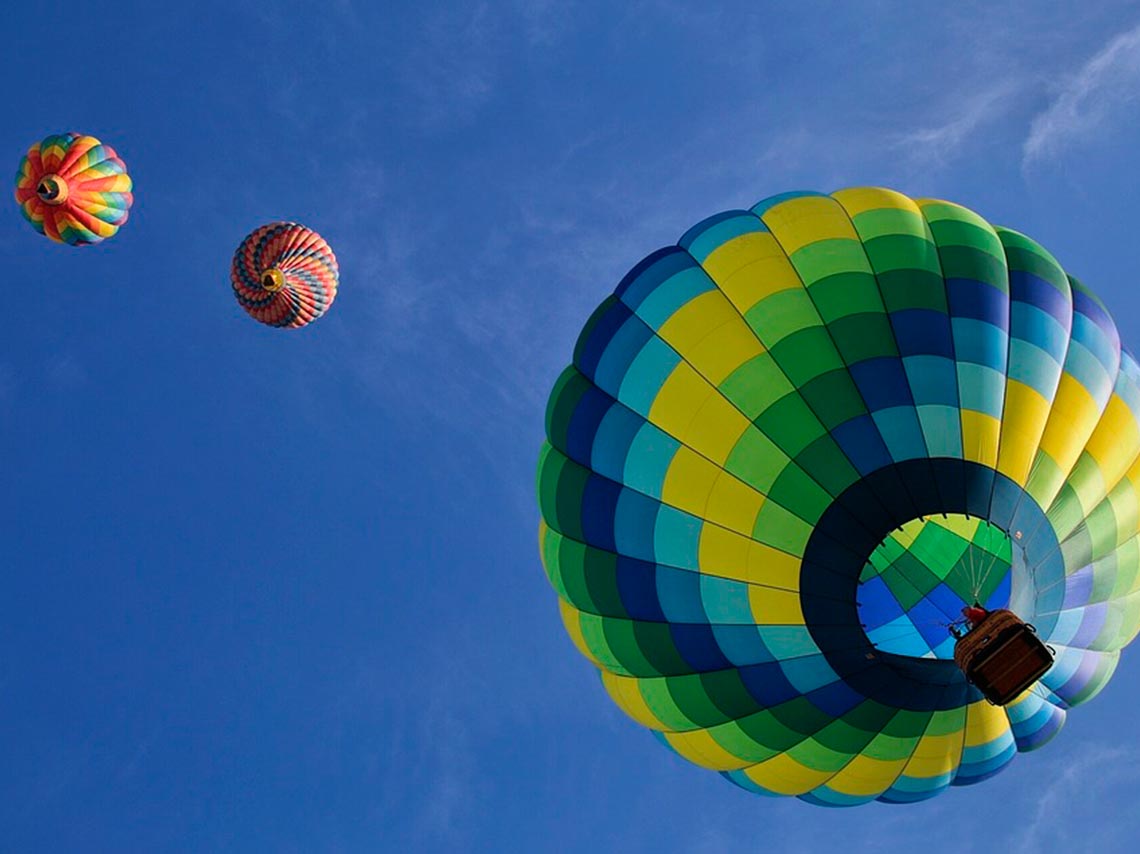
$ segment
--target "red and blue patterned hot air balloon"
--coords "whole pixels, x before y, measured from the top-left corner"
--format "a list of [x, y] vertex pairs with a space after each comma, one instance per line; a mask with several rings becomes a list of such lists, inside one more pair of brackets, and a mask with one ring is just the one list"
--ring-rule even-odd
[[49, 136], [32, 146], [21, 163], [16, 178], [15, 197], [24, 215], [36, 230], [55, 241], [72, 245], [94, 244], [113, 236], [126, 221], [133, 200], [131, 180], [122, 161], [111, 148], [92, 136], [66, 133]]
[[261, 323], [276, 327], [297, 328], [307, 325], [323, 315], [334, 301], [338, 285], [339, 271], [334, 253], [320, 235], [305, 226], [291, 222], [275, 222], [260, 227], [245, 238], [235, 253], [231, 270], [231, 281], [236, 298], [246, 312]]

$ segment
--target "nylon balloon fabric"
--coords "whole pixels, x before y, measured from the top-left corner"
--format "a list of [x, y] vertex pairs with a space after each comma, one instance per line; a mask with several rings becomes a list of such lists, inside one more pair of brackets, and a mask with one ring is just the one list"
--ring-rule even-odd
[[275, 222], [260, 227], [245, 238], [235, 253], [231, 269], [231, 283], [238, 302], [247, 313], [260, 322], [274, 327], [296, 328], [303, 327], [322, 316], [333, 303], [338, 289], [339, 269], [333, 251], [320, 235], [305, 226], [291, 222]]
[[37, 231], [55, 241], [72, 245], [94, 244], [113, 236], [126, 221], [133, 201], [133, 186], [124, 164], [111, 147], [103, 144], [96, 137], [72, 133], [49, 136], [31, 146], [20, 164], [16, 177], [15, 197], [25, 217]]
[[[951, 202], [910, 198], [887, 189], [853, 188], [831, 194], [789, 193], [711, 217], [636, 265], [589, 319], [550, 398], [538, 474], [541, 554], [568, 632], [618, 706], [683, 757], [759, 794], [793, 796], [825, 806], [917, 801], [986, 779], [1056, 735], [1068, 711], [1101, 691], [1140, 626], [1140, 371], [1102, 303], [1036, 242]], [[973, 602], [1011, 608], [1057, 650], [1054, 666], [1037, 684], [1005, 707], [989, 705], [955, 665], [948, 623]]]

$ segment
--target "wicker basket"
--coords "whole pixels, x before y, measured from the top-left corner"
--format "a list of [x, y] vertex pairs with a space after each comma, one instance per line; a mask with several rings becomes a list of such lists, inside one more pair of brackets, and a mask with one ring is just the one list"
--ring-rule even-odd
[[1036, 635], [1035, 630], [1007, 609], [999, 609], [990, 613], [957, 642], [954, 653], [954, 659], [969, 681], [977, 687], [990, 702], [996, 705], [1005, 705], [1020, 695], [1049, 670], [1053, 662], [1052, 654]]

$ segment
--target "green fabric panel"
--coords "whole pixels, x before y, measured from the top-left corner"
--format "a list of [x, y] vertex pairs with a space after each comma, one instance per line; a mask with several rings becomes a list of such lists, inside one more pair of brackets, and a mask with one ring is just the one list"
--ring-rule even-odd
[[826, 433], [817, 418], [798, 394], [793, 394], [785, 397], [771, 406], [754, 421], [755, 425], [790, 457], [794, 457], [808, 444]]
[[839, 425], [859, 416], [867, 414], [867, 409], [847, 369], [829, 371], [816, 377], [801, 387], [800, 391], [806, 403], [818, 416], [823, 425], [829, 432]]
[[917, 270], [898, 270], [878, 273], [880, 288], [886, 308], [892, 312], [914, 309], [926, 309], [948, 314], [949, 310], [944, 281], [940, 275], [933, 275]]
[[833, 496], [837, 496], [858, 479], [858, 472], [843, 453], [830, 435], [823, 435], [812, 442], [795, 457], [795, 462]]
[[761, 300], [745, 313], [745, 320], [766, 348], [771, 349], [789, 335], [809, 328], [822, 326], [822, 321], [816, 308], [807, 292], [801, 288], [790, 288], [772, 294]]
[[572, 417], [582, 397], [591, 386], [588, 380], [579, 373], [575, 367], [571, 366], [563, 371], [556, 382], [548, 402], [546, 413], [546, 431], [549, 442], [559, 448], [567, 448], [567, 431]]
[[824, 327], [811, 327], [799, 331], [787, 337], [771, 349], [772, 356], [793, 384], [799, 389], [816, 376], [838, 369], [844, 369], [845, 365], [828, 332]]
[[850, 365], [869, 359], [880, 357], [899, 357], [894, 335], [887, 315], [881, 311], [875, 314], [856, 314], [837, 320], [829, 327], [836, 345], [846, 364]]
[[875, 238], [863, 245], [876, 276], [881, 283], [883, 275], [895, 272], [906, 272], [923, 284], [941, 283], [943, 279], [936, 245], [929, 238], [900, 234]]
[[667, 732], [684, 732], [699, 728], [699, 724], [682, 709], [668, 680], [664, 679], [643, 679], [638, 681], [638, 689], [648, 708], [662, 723]]
[[813, 738], [809, 738], [788, 751], [788, 755], [806, 767], [814, 770], [833, 773], [839, 770], [849, 762], [851, 758], [850, 754], [837, 752], [825, 746]]
[[815, 737], [816, 741], [825, 747], [836, 752], [851, 755], [860, 753], [873, 737], [877, 730], [870, 731], [852, 725], [842, 718], [838, 718], [818, 733]]
[[550, 527], [575, 539], [584, 541], [580, 512], [582, 497], [589, 474], [588, 470], [572, 462], [556, 449], [551, 448], [543, 454], [539, 476], [539, 502], [542, 515]]
[[739, 671], [735, 669], [701, 672], [697, 677], [701, 683], [702, 689], [720, 712], [728, 719], [738, 719], [757, 712], [760, 708], [740, 677]]
[[790, 458], [781, 450], [775, 442], [759, 430], [747, 430], [740, 437], [727, 458], [724, 468], [731, 474], [766, 496], [772, 486], [785, 467], [789, 465]]
[[1116, 570], [1112, 588], [1111, 596], [1115, 597], [1127, 594], [1136, 586], [1137, 575], [1140, 574], [1140, 540], [1133, 537], [1120, 546], [1115, 554]]
[[[575, 543], [572, 548], [577, 549], [576, 557], [579, 562], [595, 613], [623, 618], [628, 617], [617, 586], [617, 555], [602, 549], [580, 546]], [[571, 541], [564, 545], [565, 550]]]
[[829, 326], [839, 319], [853, 314], [882, 313], [884, 309], [878, 287], [873, 275], [869, 273], [852, 273], [848, 272], [829, 276], [813, 285], [809, 292], [823, 319]]
[[[577, 617], [580, 631], [587, 647], [595, 658], [609, 671], [622, 675], [634, 675], [634, 671], [627, 667], [619, 653], [613, 650], [606, 633], [605, 618], [581, 612]], [[634, 670], [644, 675], [656, 675], [638, 652]]]
[[[811, 243], [794, 252], [788, 257], [804, 284], [812, 293], [813, 300], [819, 305], [814, 289], [816, 284], [829, 277], [843, 273], [860, 272], [869, 276], [871, 272], [861, 242], [847, 238], [830, 238]], [[827, 316], [820, 312], [826, 321]]]
[[929, 237], [929, 229], [926, 222], [918, 212], [895, 208], [880, 208], [861, 212], [850, 218], [865, 246], [881, 237], [903, 236], [908, 238], [921, 240]]
[[783, 752], [802, 741], [805, 736], [804, 733], [789, 726], [771, 710], [765, 710], [737, 721], [743, 733], [755, 743], [778, 752]]
[[[728, 718], [724, 712], [712, 701], [704, 683], [700, 678], [700, 673], [666, 679], [669, 692], [683, 715], [703, 728], [722, 723]], [[751, 712], [756, 710], [755, 703], [747, 710]]]
[[755, 540], [797, 557], [802, 557], [804, 549], [812, 531], [812, 526], [775, 502], [765, 502], [761, 507], [754, 525], [752, 536]]
[[731, 721], [708, 730], [709, 734], [715, 742], [731, 754], [750, 764], [758, 763], [777, 755], [782, 751], [763, 744], [747, 733], [742, 727], [738, 721]]
[[832, 501], [831, 497], [803, 471], [795, 466], [788, 466], [773, 485], [768, 497], [810, 524], [814, 525]]
[[789, 728], [806, 736], [813, 735], [831, 722], [833, 718], [820, 710], [804, 697], [797, 697], [772, 708], [771, 712], [779, 721]]
[[782, 397], [796, 390], [776, 363], [771, 353], [764, 352], [747, 361], [726, 377], [719, 386], [721, 393], [750, 420], [754, 420], [769, 406]]
[[1068, 279], [1060, 265], [1054, 257], [1036, 242], [1021, 233], [1001, 227], [994, 228], [1003, 246], [1008, 265], [1012, 269], [1028, 272], [1052, 284], [1063, 294], [1070, 295]]

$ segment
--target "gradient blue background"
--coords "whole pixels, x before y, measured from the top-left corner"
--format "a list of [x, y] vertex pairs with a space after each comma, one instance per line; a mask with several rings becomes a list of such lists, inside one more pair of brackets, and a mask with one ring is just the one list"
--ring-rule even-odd
[[[13, 174], [29, 143], [70, 128], [102, 137], [125, 157], [138, 189], [130, 221], [113, 241], [79, 251], [34, 234], [11, 201], [0, 221], [5, 307], [0, 356], [0, 851], [865, 851], [1124, 851], [1140, 833], [1134, 794], [1140, 782], [1140, 663], [1129, 653], [1101, 697], [1073, 713], [1058, 739], [988, 783], [915, 806], [834, 811], [753, 797], [671, 755], [615, 708], [564, 633], [538, 559], [533, 478], [546, 396], [588, 314], [632, 264], [706, 215], [786, 190], [874, 184], [961, 201], [992, 221], [1031, 233], [1106, 300], [1128, 343], [1140, 345], [1137, 281], [1140, 7], [1123, 3], [630, 4], [527, 2], [394, 4], [341, 3], [21, 4], [6, 10], [0, 77], [6, 81], [0, 149]], [[231, 252], [248, 230], [281, 217], [318, 228], [339, 254], [343, 288], [330, 314], [305, 331], [259, 327], [238, 309], [227, 282]]]

